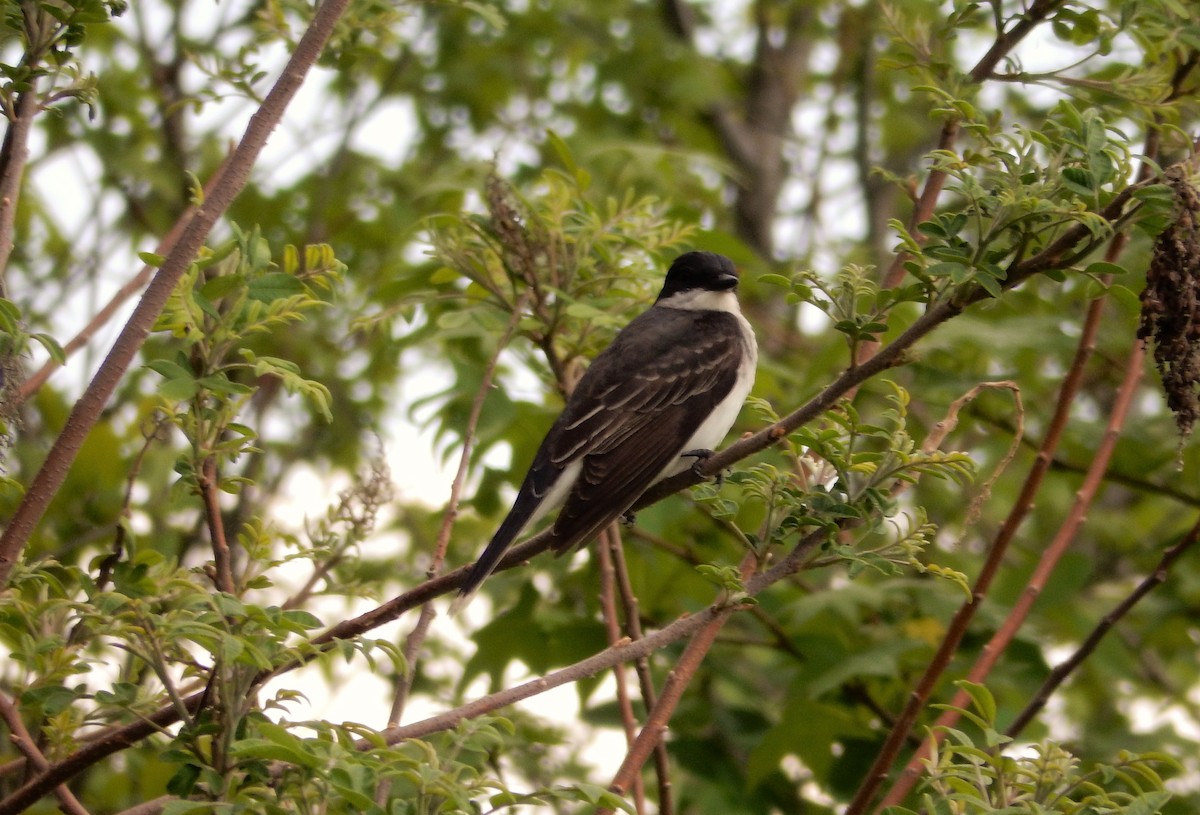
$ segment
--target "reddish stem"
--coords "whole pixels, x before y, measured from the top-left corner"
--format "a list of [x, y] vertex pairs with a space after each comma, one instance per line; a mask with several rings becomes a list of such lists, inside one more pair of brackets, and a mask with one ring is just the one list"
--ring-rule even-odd
[[149, 285], [94, 378], [76, 404], [0, 540], [0, 589], [7, 584], [12, 568], [61, 485], [86, 438], [148, 336], [171, 293], [217, 221], [248, 182], [253, 167], [272, 130], [278, 125], [287, 107], [319, 55], [350, 0], [326, 0], [317, 6], [312, 22], [302, 36], [283, 71], [257, 111], [251, 117], [242, 140], [230, 156], [226, 169], [204, 204], [197, 211]]
[[[969, 682], [982, 683], [1022, 625], [1053, 571], [1073, 541], [1102, 483], [1142, 373], [1145, 345], [1138, 339], [1131, 351], [1122, 383], [1116, 397], [1107, 427], [1070, 512], [1040, 560], [1023, 592], [1003, 623], [987, 643], [966, 677]], [[968, 694], [960, 689], [949, 703], [950, 707], [939, 716], [923, 745], [913, 756], [876, 811], [881, 812], [888, 806], [899, 805], [920, 776], [924, 761], [943, 737], [941, 728], [952, 726], [959, 718], [959, 709], [966, 707], [970, 701]]]

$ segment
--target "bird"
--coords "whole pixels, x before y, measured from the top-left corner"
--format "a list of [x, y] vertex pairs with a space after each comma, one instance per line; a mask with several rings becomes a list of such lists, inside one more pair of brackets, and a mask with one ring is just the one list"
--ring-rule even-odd
[[450, 609], [452, 615], [463, 609], [509, 548], [526, 531], [554, 509], [560, 510], [550, 530], [552, 548], [561, 554], [589, 541], [611, 523], [626, 514], [645, 491], [659, 481], [700, 464], [724, 438], [732, 426], [754, 383], [758, 350], [753, 329], [741, 311], [737, 297], [739, 272], [729, 258], [709, 251], [692, 251], [679, 255], [670, 266], [655, 304], [629, 322], [585, 371], [541, 443], [510, 510], [482, 554], [470, 568]]

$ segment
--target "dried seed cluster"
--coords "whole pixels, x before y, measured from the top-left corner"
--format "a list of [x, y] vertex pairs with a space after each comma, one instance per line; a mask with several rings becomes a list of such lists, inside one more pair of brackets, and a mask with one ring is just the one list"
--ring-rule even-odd
[[1180, 434], [1185, 438], [1190, 434], [1200, 414], [1200, 258], [1200, 192], [1182, 172], [1169, 172], [1165, 180], [1172, 188], [1176, 197], [1176, 210], [1173, 220], [1157, 239], [1148, 271], [1146, 286], [1141, 297], [1141, 315], [1138, 337], [1153, 339], [1154, 355], [1168, 405], [1174, 414]]

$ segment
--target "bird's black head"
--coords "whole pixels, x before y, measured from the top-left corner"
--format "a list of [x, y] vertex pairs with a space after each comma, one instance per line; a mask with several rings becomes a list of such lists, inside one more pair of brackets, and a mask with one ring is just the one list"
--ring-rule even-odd
[[659, 301], [680, 293], [690, 291], [702, 291], [719, 292], [736, 290], [739, 280], [739, 275], [731, 260], [722, 255], [706, 251], [692, 251], [679, 256], [672, 264], [667, 274], [663, 288], [658, 297]]

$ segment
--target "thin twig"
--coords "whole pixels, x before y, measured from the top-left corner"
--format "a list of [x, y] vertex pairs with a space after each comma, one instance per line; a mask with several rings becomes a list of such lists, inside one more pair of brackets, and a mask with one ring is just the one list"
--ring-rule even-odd
[[[62, 346], [64, 357], [68, 358], [77, 351], [85, 346], [96, 333], [113, 318], [123, 304], [146, 285], [153, 275], [155, 267], [145, 264], [136, 275], [118, 289], [109, 300], [72, 339]], [[55, 371], [62, 367], [56, 360], [50, 359], [45, 362], [40, 369], [23, 382], [16, 395], [16, 403], [20, 405], [38, 391]], [[155, 250], [155, 255], [169, 255], [198, 209], [194, 203], [189, 205], [172, 226]], [[227, 155], [205, 186], [203, 196], [207, 197], [221, 179], [229, 160]]]
[[1197, 520], [1189, 532], [1177, 543], [1166, 550], [1154, 570], [1142, 580], [1136, 588], [1099, 622], [1071, 655], [1055, 667], [1026, 706], [1014, 719], [1004, 734], [1015, 738], [1042, 709], [1050, 697], [1065, 680], [1091, 655], [1104, 637], [1138, 602], [1167, 579], [1170, 569], [1183, 554], [1200, 540], [1200, 520]]
[[198, 477], [198, 485], [205, 512], [206, 521], [209, 528], [213, 554], [213, 581], [218, 590], [231, 595], [237, 594], [233, 576], [232, 555], [229, 547], [219, 501], [218, 489], [219, 477], [215, 455], [209, 455], [203, 460]]
[[[458, 465], [435, 543], [433, 556], [426, 574], [427, 579], [433, 579], [441, 571], [459, 510], [460, 502], [476, 440], [476, 433], [487, 395], [491, 390], [501, 354], [510, 342], [524, 314], [530, 295], [527, 291], [514, 303], [509, 322], [486, 365], [473, 401], [463, 433], [463, 442]], [[393, 703], [389, 716], [388, 727], [398, 726], [416, 674], [416, 664], [435, 611], [431, 605], [425, 604], [421, 610], [417, 623], [407, 636], [403, 648], [405, 665], [397, 680]]]
[[[10, 730], [10, 740], [25, 757], [29, 763], [39, 771], [44, 771], [50, 764], [37, 745], [36, 741], [29, 732], [14, 704], [5, 693], [0, 692], [0, 718], [4, 719]], [[53, 789], [62, 809], [69, 815], [90, 815], [86, 809], [63, 783]]]
[[28, 140], [34, 118], [40, 109], [37, 86], [38, 74], [32, 70], [28, 77], [29, 88], [18, 95], [0, 151], [0, 297], [8, 298], [7, 268], [14, 246], [14, 229], [17, 206], [25, 168], [29, 157]]
[[[1002, 624], [983, 648], [978, 658], [967, 674], [967, 680], [974, 683], [982, 683], [1023, 624], [1046, 582], [1076, 536], [1100, 487], [1142, 374], [1145, 345], [1141, 340], [1136, 340], [1127, 362], [1124, 379], [1118, 391], [1105, 432], [1097, 448], [1095, 456], [1067, 517], [1045, 551], [1021, 595]], [[920, 776], [924, 761], [943, 736], [943, 727], [950, 727], [959, 717], [959, 710], [969, 704], [969, 696], [960, 689], [950, 702], [948, 708], [939, 716], [921, 748], [912, 757], [879, 806], [877, 813], [902, 801]]]
[[[640, 618], [639, 602], [631, 583], [623, 545], [620, 536], [614, 535], [612, 539], [612, 555], [618, 595], [623, 606], [625, 632], [634, 642], [644, 636]], [[657, 779], [659, 815], [674, 815], [674, 809], [669, 759], [665, 744], [661, 742], [655, 747], [655, 767]], [[644, 705], [650, 711], [657, 703], [657, 693], [650, 668], [648, 656], [633, 661]]]
[[[599, 597], [602, 617], [609, 645], [614, 645], [623, 639], [617, 607], [617, 598], [615, 570], [612, 553], [613, 549], [620, 547], [620, 539], [615, 529], [615, 524], [610, 524], [601, 534], [596, 548], [600, 574], [600, 586]], [[612, 669], [616, 687], [617, 701], [628, 747], [632, 748], [636, 739], [638, 722], [634, 713], [628, 686], [625, 663], [617, 663]], [[645, 795], [644, 786], [640, 777], [635, 782], [632, 796], [635, 812], [641, 815], [645, 812]], [[628, 637], [631, 641], [638, 638]]]

